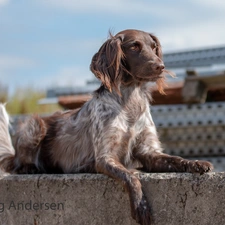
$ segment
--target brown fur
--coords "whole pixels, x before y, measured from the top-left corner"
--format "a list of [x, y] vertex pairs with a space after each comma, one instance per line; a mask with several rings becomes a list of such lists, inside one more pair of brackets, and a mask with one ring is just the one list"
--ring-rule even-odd
[[[133, 218], [140, 224], [146, 225], [151, 223], [150, 208], [142, 190], [141, 184], [137, 176], [130, 169], [141, 165], [144, 172], [179, 172], [204, 173], [212, 170], [212, 165], [205, 161], [189, 161], [176, 156], [167, 155], [163, 153], [150, 112], [149, 102], [151, 98], [147, 82], [157, 82], [160, 91], [163, 92], [166, 71], [162, 59], [162, 53], [159, 40], [153, 35], [139, 30], [125, 30], [107, 40], [93, 57], [90, 68], [94, 75], [102, 81], [101, 87], [93, 93], [93, 98], [77, 110], [56, 113], [51, 116], [43, 118], [36, 116], [29, 118], [20, 129], [15, 147], [15, 156], [9, 139], [7, 143], [0, 143], [0, 165], [3, 170], [12, 173], [65, 173], [94, 172], [106, 174], [122, 182], [129, 194], [132, 214]], [[8, 134], [6, 130], [7, 124], [4, 120], [5, 116], [1, 112], [2, 123], [0, 129], [0, 136], [5, 138]]]

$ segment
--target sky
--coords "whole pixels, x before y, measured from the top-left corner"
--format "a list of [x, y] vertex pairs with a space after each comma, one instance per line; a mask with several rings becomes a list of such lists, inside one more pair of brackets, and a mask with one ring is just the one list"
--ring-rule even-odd
[[183, 50], [215, 46], [225, 46], [225, 1], [221, 0], [150, 0], [41, 0], [0, 0], [0, 83], [7, 86], [11, 93], [18, 87], [23, 88], [30, 87], [44, 90], [54, 87], [76, 86], [85, 85], [86, 81], [94, 78], [89, 68], [92, 57], [108, 37], [108, 31], [111, 30], [113, 34], [125, 29], [137, 29], [155, 34], [160, 40], [163, 48], [163, 52], [174, 52], [178, 50]]

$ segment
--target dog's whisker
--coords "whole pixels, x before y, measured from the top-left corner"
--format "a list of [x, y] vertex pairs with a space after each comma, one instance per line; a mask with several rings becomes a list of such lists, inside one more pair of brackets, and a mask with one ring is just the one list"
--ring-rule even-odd
[[173, 71], [167, 70], [165, 69], [163, 72], [164, 75], [168, 75], [167, 74], [171, 76], [173, 78], [177, 77], [176, 76], [176, 75]]

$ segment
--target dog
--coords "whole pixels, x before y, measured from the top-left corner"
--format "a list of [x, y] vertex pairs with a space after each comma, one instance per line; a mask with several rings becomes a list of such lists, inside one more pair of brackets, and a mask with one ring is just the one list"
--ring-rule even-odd
[[90, 69], [101, 82], [101, 86], [94, 92], [91, 100], [87, 102], [79, 109], [56, 113], [47, 117], [42, 117], [35, 115], [26, 120], [20, 127], [17, 133], [17, 138], [13, 147], [8, 131], [9, 117], [3, 104], [0, 107], [0, 168], [6, 172], [17, 174], [50, 173], [100, 173], [105, 174], [123, 183], [129, 195], [132, 216], [138, 224], [146, 225], [151, 223], [150, 207], [144, 194], [138, 177], [132, 168], [139, 167], [145, 172], [185, 172], [202, 174], [213, 170], [212, 164], [206, 161], [195, 161], [187, 160], [177, 156], [171, 156], [163, 152], [150, 111], [151, 95], [149, 91], [149, 82], [156, 82], [159, 91], [164, 94], [165, 76], [169, 71], [165, 70], [160, 42], [155, 35], [139, 30], [124, 30], [113, 36], [112, 33], [92, 59]]

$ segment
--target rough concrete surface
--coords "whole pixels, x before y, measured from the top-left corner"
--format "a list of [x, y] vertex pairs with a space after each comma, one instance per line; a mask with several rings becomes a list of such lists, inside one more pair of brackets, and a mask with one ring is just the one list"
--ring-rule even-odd
[[[136, 225], [135, 221], [131, 217], [128, 196], [121, 184], [103, 175], [97, 174], [73, 174], [68, 175], [16, 175], [2, 176], [0, 180], [0, 224], [5, 225], [80, 225]], [[140, 178], [143, 185], [143, 189], [149, 201], [152, 208], [152, 214], [155, 225], [221, 225], [225, 224], [225, 173], [211, 173], [203, 175], [179, 174], [172, 173], [170, 174], [140, 174]]]

